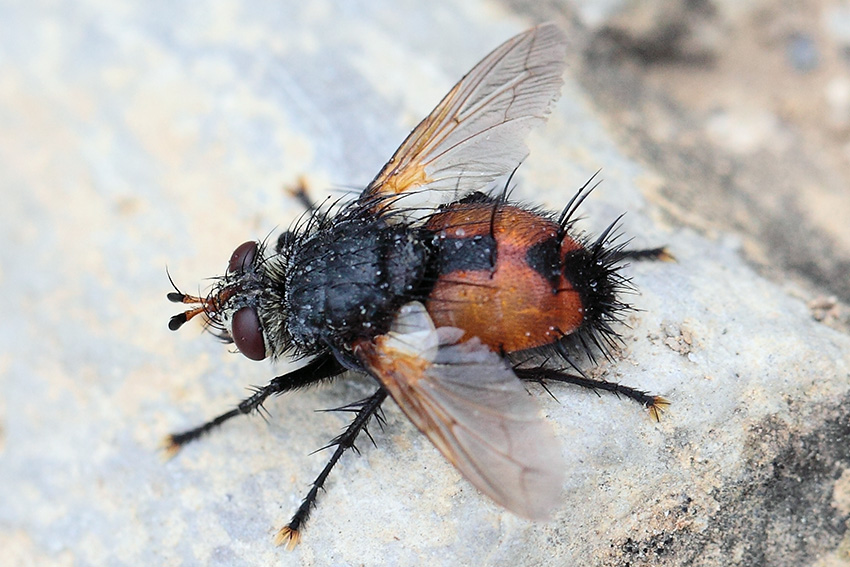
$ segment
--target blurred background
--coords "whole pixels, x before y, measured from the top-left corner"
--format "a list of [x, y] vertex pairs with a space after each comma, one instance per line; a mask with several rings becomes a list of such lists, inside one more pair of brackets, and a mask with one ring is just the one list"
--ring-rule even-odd
[[[748, 258], [769, 268], [773, 278], [795, 277], [808, 281], [827, 296], [850, 301], [850, 194], [848, 188], [850, 105], [850, 4], [841, 1], [811, 2], [695, 0], [678, 2], [568, 2], [583, 39], [577, 63], [579, 79], [616, 135], [628, 146], [631, 154], [664, 176], [659, 192], [679, 220], [696, 226], [719, 228], [746, 235], [744, 242]], [[846, 311], [838, 308], [827, 316], [838, 316], [846, 330]]]

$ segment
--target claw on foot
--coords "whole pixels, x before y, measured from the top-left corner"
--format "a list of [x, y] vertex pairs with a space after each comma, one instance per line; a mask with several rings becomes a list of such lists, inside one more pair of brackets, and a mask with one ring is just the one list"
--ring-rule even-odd
[[663, 411], [671, 404], [668, 400], [660, 396], [653, 396], [651, 403], [647, 407], [653, 419], [660, 422], [660, 416]]
[[285, 544], [288, 551], [292, 551], [300, 541], [301, 537], [301, 533], [297, 530], [292, 529], [290, 526], [286, 526], [279, 530], [275, 536], [274, 541], [274, 545], [280, 546]]
[[656, 258], [660, 261], [667, 262], [676, 263], [677, 261], [676, 257], [665, 247], [660, 250]]
[[169, 435], [164, 438], [160, 446], [161, 450], [163, 451], [162, 455], [164, 460], [169, 460], [175, 456], [181, 449], [182, 445], [177, 442], [174, 435]]

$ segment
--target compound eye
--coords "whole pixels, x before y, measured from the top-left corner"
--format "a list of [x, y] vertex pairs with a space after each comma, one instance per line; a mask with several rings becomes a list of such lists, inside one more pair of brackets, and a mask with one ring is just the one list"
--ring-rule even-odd
[[248, 358], [254, 360], [262, 360], [266, 357], [266, 353], [262, 329], [256, 309], [253, 307], [247, 306], [239, 309], [233, 316], [231, 333], [234, 343], [240, 352]]
[[258, 249], [258, 243], [255, 241], [248, 241], [238, 246], [232, 254], [228, 264], [228, 273], [240, 273], [252, 265], [256, 256]]

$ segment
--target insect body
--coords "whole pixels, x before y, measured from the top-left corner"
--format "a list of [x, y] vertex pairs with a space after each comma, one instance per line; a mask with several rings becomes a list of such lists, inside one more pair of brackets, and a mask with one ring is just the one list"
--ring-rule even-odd
[[600, 321], [592, 320], [601, 295], [610, 307], [602, 311], [602, 317], [612, 316], [623, 307], [616, 298], [616, 293], [623, 283], [603, 258], [596, 257], [567, 233], [566, 226], [537, 212], [475, 195], [476, 199], [453, 204], [430, 218], [425, 227], [435, 231], [439, 254], [439, 277], [429, 295], [426, 305], [436, 325], [462, 328], [471, 336], [476, 336], [496, 352], [512, 353], [554, 344], [579, 329], [586, 328], [592, 333], [600, 330]]
[[[546, 519], [558, 505], [564, 472], [560, 445], [521, 381], [562, 381], [624, 394], [657, 412], [665, 400], [625, 386], [587, 378], [574, 360], [574, 346], [590, 354], [617, 341], [612, 325], [626, 307], [618, 296], [629, 284], [618, 272], [617, 263], [627, 257], [663, 257], [663, 250], [628, 252], [610, 242], [611, 227], [594, 241], [572, 234], [573, 213], [590, 190], [582, 188], [559, 217], [510, 202], [504, 196], [484, 193], [498, 178], [512, 174], [527, 153], [523, 139], [530, 128], [544, 121], [561, 88], [566, 38], [556, 26], [547, 23], [510, 39], [479, 63], [413, 131], [385, 167], [356, 200], [334, 208], [312, 209], [270, 249], [260, 242], [245, 242], [232, 253], [227, 270], [205, 298], [171, 292], [169, 300], [194, 305], [170, 321], [172, 331], [199, 313], [244, 355], [255, 360], [286, 355], [308, 360], [303, 367], [274, 379], [230, 411], [194, 429], [168, 437], [168, 449], [173, 452], [234, 416], [254, 412], [271, 396], [354, 371], [372, 376], [379, 385], [372, 396], [347, 407], [357, 415], [346, 431], [331, 443], [335, 451], [288, 525], [278, 532], [277, 542], [294, 546], [329, 473], [389, 395], [453, 465], [478, 489], [512, 512], [533, 519]], [[547, 351], [561, 364], [534, 362], [534, 354]]]

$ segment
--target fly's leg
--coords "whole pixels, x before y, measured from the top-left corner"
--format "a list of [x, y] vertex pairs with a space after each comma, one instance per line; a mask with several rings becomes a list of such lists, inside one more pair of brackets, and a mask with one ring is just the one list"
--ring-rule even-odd
[[285, 191], [291, 196], [297, 199], [308, 212], [315, 213], [318, 209], [318, 207], [312, 199], [309, 194], [307, 179], [303, 176], [298, 178], [297, 182], [294, 186], [285, 188]]
[[514, 368], [515, 374], [522, 380], [539, 383], [546, 389], [547, 382], [557, 382], [573, 384], [596, 391], [605, 391], [634, 400], [649, 410], [651, 416], [656, 420], [660, 420], [660, 413], [669, 405], [669, 401], [660, 396], [650, 394], [644, 391], [620, 384], [567, 373], [560, 370], [543, 367], [535, 367], [531, 368]]
[[303, 367], [281, 376], [272, 379], [270, 383], [263, 387], [256, 387], [253, 394], [239, 403], [237, 407], [201, 425], [186, 431], [169, 435], [164, 442], [164, 448], [167, 456], [171, 457], [177, 453], [183, 445], [199, 438], [234, 417], [249, 414], [262, 409], [262, 405], [267, 398], [272, 395], [278, 395], [291, 390], [301, 388], [341, 374], [347, 370], [330, 354], [324, 354], [315, 358]]
[[[305, 209], [297, 225], [318, 214], [321, 214], [319, 207], [310, 196], [306, 179], [302, 175], [294, 186], [285, 188], [285, 191], [292, 197], [298, 200]], [[297, 231], [288, 230], [281, 233], [278, 237], [275, 247], [275, 252], [279, 254], [285, 251], [290, 250], [293, 242], [297, 240]]]
[[617, 262], [625, 260], [644, 260], [655, 261], [676, 262], [675, 257], [668, 251], [666, 247], [660, 247], [651, 249], [630, 249], [611, 251], [611, 257], [613, 261]]
[[301, 536], [301, 527], [308, 519], [312, 510], [315, 506], [317, 497], [332, 469], [346, 450], [356, 448], [354, 444], [357, 437], [361, 432], [366, 431], [366, 426], [371, 418], [375, 415], [388, 393], [381, 387], [372, 396], [354, 404], [338, 409], [357, 411], [354, 419], [344, 432], [331, 441], [325, 448], [336, 447], [330, 459], [312, 485], [309, 491], [296, 512], [286, 526], [279, 530], [275, 537], [275, 545], [281, 545], [285, 544], [290, 551], [299, 543]]

